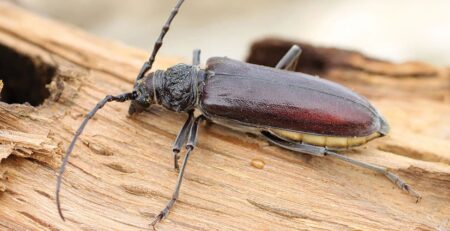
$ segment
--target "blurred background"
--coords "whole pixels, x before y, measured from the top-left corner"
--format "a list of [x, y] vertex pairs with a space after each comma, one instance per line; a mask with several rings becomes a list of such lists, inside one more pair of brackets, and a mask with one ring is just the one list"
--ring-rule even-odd
[[[399, 62], [411, 60], [425, 61], [433, 64], [450, 66], [450, 0], [416, 1], [396, 0], [392, 1], [346, 0], [332, 1], [290, 0], [187, 0], [176, 18], [161, 50], [161, 55], [190, 58], [193, 48], [201, 48], [203, 60], [212, 56], [226, 56], [241, 60], [245, 59], [251, 43], [256, 40], [268, 36], [277, 36], [324, 46], [331, 46], [361, 51], [373, 57]], [[150, 51], [164, 23], [176, 1], [172, 0], [131, 0], [126, 2], [122, 0], [11, 0], [24, 7], [43, 15], [76, 25], [97, 35], [123, 41], [124, 43]]]

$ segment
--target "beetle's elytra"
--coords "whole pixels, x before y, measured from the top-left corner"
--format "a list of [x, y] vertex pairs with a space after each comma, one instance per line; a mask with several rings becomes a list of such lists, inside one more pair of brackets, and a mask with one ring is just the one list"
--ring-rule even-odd
[[[165, 218], [177, 200], [187, 161], [196, 143], [198, 126], [202, 119], [259, 133], [271, 143], [287, 149], [316, 156], [331, 156], [356, 165], [373, 170], [384, 175], [400, 188], [406, 191], [419, 200], [420, 195], [396, 175], [390, 172], [386, 168], [358, 161], [337, 153], [333, 150], [350, 148], [362, 145], [371, 140], [386, 135], [389, 131], [389, 125], [376, 109], [363, 97], [340, 85], [317, 77], [292, 71], [296, 66], [302, 49], [294, 45], [278, 63], [275, 68], [256, 65], [219, 57], [209, 58], [204, 69], [200, 69], [200, 50], [194, 50], [193, 64], [179, 64], [164, 70], [159, 70], [146, 74], [150, 70], [170, 24], [184, 1], [179, 0], [164, 26], [148, 61], [144, 63], [138, 75], [132, 92], [114, 96], [109, 95], [99, 102], [85, 118], [76, 133], [66, 153], [58, 176], [56, 196], [59, 214], [64, 221], [60, 205], [59, 193], [62, 177], [69, 157], [79, 136], [88, 122], [100, 108], [110, 101], [122, 102], [131, 100], [129, 114], [142, 112], [153, 104], [160, 105], [172, 111], [187, 113], [188, 118], [179, 133], [173, 145], [174, 168], [178, 169], [179, 153], [184, 145], [186, 154], [181, 166], [176, 187], [172, 198], [151, 224], [154, 225]], [[195, 117], [194, 110], [198, 110], [202, 115]]]

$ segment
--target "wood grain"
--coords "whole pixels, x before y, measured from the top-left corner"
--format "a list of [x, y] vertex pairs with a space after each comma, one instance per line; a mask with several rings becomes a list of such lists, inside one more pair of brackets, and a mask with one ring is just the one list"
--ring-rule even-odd
[[[316, 158], [284, 150], [270, 145], [263, 139], [215, 125], [201, 125], [199, 143], [190, 160], [180, 198], [168, 219], [158, 226], [159, 230], [434, 230], [449, 228], [450, 200], [450, 106], [450, 84], [449, 69], [418, 63], [394, 64], [368, 58], [361, 54], [334, 50], [345, 57], [316, 69], [319, 74], [348, 86], [369, 98], [387, 118], [392, 127], [391, 136], [373, 142], [365, 147], [346, 153], [351, 157], [388, 167], [405, 179], [423, 194], [423, 200], [416, 205], [413, 198], [397, 189], [383, 177], [336, 160]], [[54, 197], [56, 174], [62, 155], [85, 113], [107, 94], [124, 92], [131, 89], [135, 76], [148, 53], [118, 43], [97, 38], [73, 27], [35, 16], [4, 2], [0, 2], [0, 44], [30, 59], [37, 66], [50, 66], [56, 70], [52, 83], [48, 85], [50, 96], [42, 105], [34, 107], [24, 104], [0, 104], [0, 229], [13, 230], [145, 230], [153, 216], [160, 211], [171, 196], [177, 174], [172, 168], [171, 145], [186, 116], [154, 107], [149, 112], [127, 118], [127, 104], [111, 103], [104, 108], [88, 126], [77, 145], [65, 176], [62, 192], [62, 205], [67, 219], [65, 223], [58, 218]], [[163, 69], [181, 60], [158, 58], [156, 66]], [[320, 52], [319, 48], [311, 47], [311, 51]]]

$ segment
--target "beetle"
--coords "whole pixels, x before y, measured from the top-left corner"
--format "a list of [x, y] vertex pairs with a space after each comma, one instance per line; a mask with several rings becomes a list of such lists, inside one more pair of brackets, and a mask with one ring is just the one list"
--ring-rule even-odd
[[[379, 112], [363, 97], [339, 84], [312, 75], [294, 72], [301, 50], [296, 44], [287, 52], [274, 68], [256, 65], [221, 57], [209, 58], [205, 69], [200, 68], [200, 50], [194, 50], [192, 64], [178, 64], [165, 70], [158, 70], [149, 73], [171, 23], [184, 1], [179, 0], [164, 25], [148, 61], [144, 63], [136, 78], [133, 91], [115, 96], [109, 95], [99, 102], [86, 116], [77, 131], [65, 154], [57, 179], [56, 198], [59, 215], [64, 220], [60, 204], [59, 194], [64, 171], [75, 144], [89, 120], [107, 103], [113, 101], [122, 102], [131, 101], [128, 113], [133, 114], [143, 112], [153, 104], [160, 105], [171, 111], [187, 113], [189, 117], [179, 132], [173, 145], [174, 168], [180, 171], [172, 198], [152, 222], [153, 227], [166, 217], [178, 198], [183, 177], [188, 159], [196, 144], [198, 127], [202, 119], [232, 127], [238, 127], [256, 132], [273, 144], [297, 152], [320, 157], [329, 156], [382, 174], [400, 188], [406, 191], [419, 201], [421, 197], [414, 189], [397, 176], [383, 167], [359, 161], [338, 153], [337, 150], [344, 150], [362, 145], [374, 139], [388, 135], [389, 125]], [[186, 152], [180, 168], [177, 160], [184, 144]], [[194, 117], [194, 110], [198, 110], [202, 114]]]

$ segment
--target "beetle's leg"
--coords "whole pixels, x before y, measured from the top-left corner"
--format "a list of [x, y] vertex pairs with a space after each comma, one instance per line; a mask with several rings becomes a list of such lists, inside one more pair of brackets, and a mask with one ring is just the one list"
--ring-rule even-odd
[[316, 156], [324, 156], [324, 154], [326, 150], [324, 147], [319, 147], [317, 146], [300, 143], [294, 142], [287, 140], [284, 139], [272, 133], [266, 131], [262, 131], [263, 136], [271, 143], [272, 143], [283, 148], [298, 152], [304, 153]]
[[199, 49], [195, 49], [193, 52], [193, 58], [192, 65], [195, 66], [199, 66], [200, 64], [200, 58], [201, 50]]
[[170, 201], [169, 201], [164, 209], [156, 216], [154, 220], [151, 224], [154, 228], [157, 223], [163, 219], [168, 215], [170, 209], [172, 208], [176, 201], [179, 195], [180, 188], [182, 181], [187, 162], [191, 152], [194, 148], [196, 143], [197, 138], [197, 134], [199, 123], [204, 119], [203, 115], [198, 116], [193, 123], [189, 132], [188, 141], [186, 145], [186, 149], [187, 151], [180, 170], [177, 181], [176, 185], [175, 190]]
[[290, 49], [280, 60], [275, 67], [275, 68], [280, 69], [292, 71], [295, 71], [296, 65], [297, 67], [298, 60], [302, 51], [300, 47], [297, 45], [293, 45]]
[[326, 156], [329, 156], [334, 157], [347, 162], [358, 166], [361, 167], [369, 169], [384, 175], [392, 182], [400, 188], [407, 192], [411, 195], [416, 198], [416, 202], [419, 202], [421, 198], [420, 194], [414, 190], [411, 186], [406, 183], [399, 177], [391, 172], [387, 170], [387, 168], [360, 161], [356, 160], [340, 154], [330, 151], [327, 150], [325, 153]]
[[386, 177], [400, 188], [408, 192], [408, 193], [416, 198], [417, 203], [421, 198], [420, 194], [396, 175], [389, 171], [384, 167], [379, 166], [359, 161], [345, 156], [328, 150], [325, 148], [286, 140], [267, 131], [263, 131], [262, 133], [267, 140], [270, 142], [281, 147], [298, 152], [299, 152], [316, 156], [326, 156], [335, 157], [339, 159], [361, 167], [369, 169], [382, 174], [386, 176]]
[[188, 133], [192, 126], [192, 122], [194, 119], [193, 111], [191, 111], [187, 114], [189, 114], [188, 118], [183, 126], [179, 132], [173, 145], [172, 151], [173, 149], [174, 165], [174, 169], [178, 170], [179, 169], [178, 160], [180, 158], [179, 155], [181, 148], [184, 144], [188, 135]]

